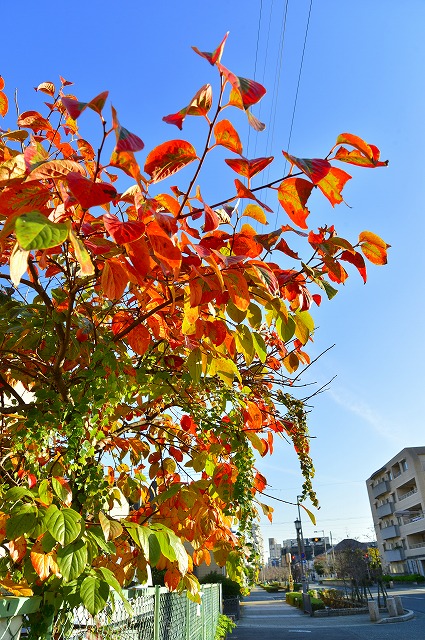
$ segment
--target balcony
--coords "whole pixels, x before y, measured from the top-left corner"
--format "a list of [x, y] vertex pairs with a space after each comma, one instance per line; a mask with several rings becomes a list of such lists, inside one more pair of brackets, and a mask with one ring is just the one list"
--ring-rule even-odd
[[380, 518], [390, 515], [394, 513], [394, 503], [392, 502], [387, 502], [387, 503], [380, 505], [376, 510], [376, 515]]
[[399, 496], [398, 495], [398, 500], [400, 501], [404, 500], [409, 497], [417, 493], [417, 488], [414, 488], [409, 491]]
[[425, 546], [425, 541], [421, 541], [423, 542], [420, 542], [412, 544], [409, 545], [409, 548], [412, 549], [424, 548]]
[[389, 491], [389, 485], [388, 481], [384, 480], [380, 482], [375, 486], [371, 490], [373, 498], [375, 499]]
[[405, 552], [403, 548], [396, 548], [398, 549], [393, 549], [384, 551], [384, 556], [386, 561], [389, 562], [396, 562], [405, 560]]
[[381, 529], [381, 536], [383, 540], [386, 540], [400, 536], [400, 533], [398, 525], [392, 525]]

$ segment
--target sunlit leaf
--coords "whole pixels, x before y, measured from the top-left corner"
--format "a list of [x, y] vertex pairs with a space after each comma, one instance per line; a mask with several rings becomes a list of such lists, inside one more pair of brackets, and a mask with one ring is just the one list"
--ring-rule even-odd
[[223, 273], [223, 278], [232, 301], [235, 306], [242, 311], [246, 311], [248, 309], [250, 302], [250, 297], [247, 282], [243, 275], [240, 271], [232, 270], [228, 270]]
[[40, 83], [35, 89], [36, 91], [40, 91], [47, 94], [51, 96], [54, 96], [55, 92], [55, 86], [52, 82], [46, 81], [47, 82]]
[[225, 43], [230, 32], [227, 32], [218, 47], [211, 53], [206, 52], [202, 52], [194, 46], [192, 48], [196, 53], [209, 61], [211, 65], [213, 65], [218, 62], [220, 62], [223, 52]]
[[80, 269], [77, 275], [80, 277], [93, 276], [95, 269], [89, 254], [83, 242], [75, 233], [71, 226], [68, 226], [69, 232], [69, 238], [75, 253], [75, 256], [80, 266]]
[[144, 147], [143, 141], [136, 135], [132, 133], [125, 128], [121, 126], [117, 118], [117, 114], [115, 108], [111, 105], [113, 127], [115, 132], [116, 140], [116, 150], [119, 152], [134, 152], [142, 150]]
[[336, 167], [332, 167], [327, 173], [326, 176], [319, 180], [316, 184], [332, 205], [333, 206], [342, 202], [343, 200], [341, 193], [347, 181], [351, 179], [351, 176], [343, 170]]
[[20, 215], [16, 220], [15, 225], [15, 234], [21, 248], [27, 251], [39, 249], [45, 249], [62, 244], [66, 239], [68, 235], [68, 228], [65, 224], [52, 222], [37, 210]]
[[197, 158], [196, 152], [194, 148], [189, 142], [182, 140], [171, 140], [158, 146], [149, 153], [146, 159], [144, 169], [150, 176], [153, 183], [157, 182], [174, 174]]
[[136, 160], [133, 152], [127, 151], [120, 151], [115, 148], [112, 154], [109, 162], [111, 166], [119, 168], [123, 171], [128, 175], [132, 177], [139, 182], [142, 178], [139, 165]]
[[79, 577], [85, 570], [88, 559], [88, 551], [86, 543], [80, 539], [72, 544], [59, 548], [57, 552], [57, 558], [56, 560], [61, 574], [65, 581], [69, 582]]
[[301, 178], [288, 178], [279, 185], [278, 192], [278, 198], [281, 205], [294, 224], [304, 229], [307, 229], [306, 219], [310, 212], [305, 205], [310, 195], [314, 185], [310, 182]]
[[242, 182], [237, 179], [234, 180], [237, 191], [237, 197], [250, 199], [255, 201], [262, 207], [267, 211], [272, 213], [273, 211], [269, 206], [257, 199], [251, 190], [244, 186]]
[[52, 126], [50, 122], [46, 119], [39, 113], [35, 111], [28, 111], [23, 113], [18, 117], [17, 122], [18, 125], [23, 128], [29, 128], [36, 132], [46, 130], [51, 130]]
[[14, 246], [11, 254], [10, 261], [10, 276], [12, 283], [17, 288], [21, 279], [28, 267], [28, 256], [30, 255], [30, 251], [26, 251], [21, 249], [18, 242]]
[[86, 209], [108, 203], [117, 197], [117, 192], [114, 186], [109, 183], [101, 182], [95, 182], [83, 176], [78, 172], [74, 172], [72, 171], [67, 174], [66, 178], [70, 191], [83, 208]]
[[180, 250], [163, 230], [155, 219], [146, 226], [146, 232], [152, 247], [155, 256], [159, 259], [161, 263], [165, 265], [173, 271], [177, 270], [180, 268], [182, 256]]
[[38, 167], [30, 173], [30, 180], [43, 179], [64, 179], [71, 172], [76, 172], [82, 175], [85, 175], [85, 171], [83, 167], [75, 161], [69, 160], [53, 160], [44, 163], [44, 164]]
[[231, 122], [227, 120], [220, 120], [214, 127], [214, 133], [216, 144], [223, 146], [231, 151], [238, 154], [242, 154], [243, 148], [238, 134], [236, 130], [233, 126]]
[[88, 575], [82, 582], [80, 589], [81, 598], [84, 606], [91, 615], [95, 615], [101, 611], [105, 606], [108, 600], [110, 588], [106, 581], [97, 576]]
[[299, 503], [299, 506], [304, 509], [307, 514], [309, 517], [313, 525], [316, 525], [316, 518], [314, 514], [307, 508], [301, 503]]
[[387, 250], [391, 245], [388, 244], [375, 234], [368, 231], [364, 231], [359, 234], [359, 241], [361, 250], [367, 259], [374, 264], [379, 265], [383, 265], [387, 263]]
[[234, 171], [243, 176], [249, 179], [257, 174], [262, 171], [273, 161], [274, 157], [266, 157], [249, 160], [244, 158], [236, 159], [225, 159], [225, 161]]
[[81, 515], [72, 509], [68, 508], [59, 509], [53, 504], [47, 508], [45, 515], [44, 525], [47, 530], [57, 542], [64, 546], [74, 541], [79, 535], [81, 531], [82, 520]]
[[206, 84], [196, 93], [194, 97], [188, 105], [176, 113], [165, 116], [161, 119], [167, 123], [176, 125], [181, 131], [184, 119], [187, 115], [198, 116], [205, 116], [211, 108], [212, 102], [212, 90], [211, 85]]
[[127, 222], [122, 222], [115, 216], [109, 213], [103, 215], [104, 226], [107, 232], [113, 239], [116, 244], [124, 244], [133, 242], [141, 237], [145, 230], [145, 225], [141, 222], [135, 222], [131, 221]]
[[247, 109], [254, 104], [258, 103], [265, 94], [267, 90], [259, 83], [249, 79], [237, 76], [225, 67], [219, 63], [217, 63], [217, 67], [224, 77], [232, 86], [235, 91], [239, 92], [244, 109]]
[[102, 271], [101, 286], [109, 300], [119, 300], [122, 296], [128, 284], [128, 274], [118, 259], [114, 258], [106, 259]]

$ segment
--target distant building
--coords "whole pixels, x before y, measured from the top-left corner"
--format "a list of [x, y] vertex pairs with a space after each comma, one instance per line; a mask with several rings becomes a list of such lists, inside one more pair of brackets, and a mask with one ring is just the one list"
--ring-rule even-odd
[[282, 562], [282, 545], [277, 542], [275, 538], [269, 538], [269, 566], [281, 566]]
[[367, 489], [379, 548], [385, 570], [392, 574], [410, 573], [425, 574], [425, 447], [406, 447], [382, 467], [373, 473], [367, 481]]

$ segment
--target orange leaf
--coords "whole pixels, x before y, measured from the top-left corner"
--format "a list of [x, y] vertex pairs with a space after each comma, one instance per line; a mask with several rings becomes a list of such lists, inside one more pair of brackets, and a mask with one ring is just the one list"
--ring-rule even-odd
[[165, 193], [163, 194], [159, 194], [154, 197], [155, 201], [159, 203], [165, 209], [171, 213], [176, 217], [180, 211], [180, 204], [177, 199], [170, 195]]
[[21, 597], [28, 597], [33, 595], [33, 592], [26, 581], [23, 581], [19, 583], [15, 583], [12, 579], [4, 577], [6, 578], [0, 578], [0, 586], [6, 590], [14, 595]]
[[179, 248], [174, 245], [172, 241], [161, 227], [156, 220], [150, 222], [146, 228], [146, 232], [151, 244], [154, 254], [162, 264], [166, 266], [173, 271], [180, 269], [181, 261], [181, 253]]
[[247, 205], [247, 206], [242, 214], [242, 218], [244, 216], [254, 219], [262, 224], [267, 224], [267, 220], [265, 214], [263, 210], [260, 206], [253, 204]]
[[233, 126], [231, 122], [227, 120], [222, 120], [215, 125], [214, 130], [214, 135], [216, 140], [216, 144], [223, 146], [232, 151], [238, 154], [242, 154], [243, 148], [238, 134], [236, 130]]
[[246, 402], [246, 410], [247, 416], [246, 420], [248, 425], [249, 425], [250, 429], [257, 431], [261, 430], [263, 422], [263, 417], [261, 412], [256, 403], [248, 400]]
[[77, 145], [80, 152], [82, 156], [85, 160], [93, 160], [95, 157], [95, 153], [90, 143], [83, 139], [78, 139], [77, 141]]
[[120, 299], [125, 291], [129, 279], [125, 269], [117, 258], [112, 258], [105, 261], [101, 279], [101, 285], [105, 294], [111, 301]]
[[125, 245], [126, 252], [137, 272], [138, 276], [143, 277], [147, 275], [152, 270], [154, 263], [150, 255], [149, 248], [144, 238], [141, 238]]
[[153, 149], [147, 156], [144, 168], [145, 172], [149, 174], [153, 184], [174, 174], [193, 161], [198, 157], [194, 148], [189, 142], [182, 140], [171, 140], [160, 145]]
[[130, 331], [125, 337], [126, 340], [135, 353], [139, 355], [144, 355], [149, 347], [151, 340], [151, 336], [149, 331], [144, 325], [140, 324]]
[[306, 219], [310, 213], [309, 209], [305, 206], [308, 199], [314, 186], [312, 183], [301, 178], [288, 178], [281, 183], [278, 189], [278, 198], [281, 205], [294, 224], [304, 229], [307, 229]]
[[229, 270], [223, 273], [223, 278], [227, 288], [231, 300], [236, 307], [242, 311], [247, 310], [251, 301], [247, 282], [240, 271], [233, 270]]
[[70, 191], [81, 205], [83, 209], [88, 209], [92, 207], [108, 203], [117, 197], [117, 192], [114, 186], [109, 183], [101, 182], [94, 182], [87, 178], [76, 172], [69, 172], [66, 177]]
[[144, 147], [143, 141], [136, 135], [120, 125], [115, 108], [111, 105], [112, 117], [112, 123], [116, 138], [116, 145], [115, 149], [119, 152], [134, 152], [142, 150]]
[[25, 538], [23, 535], [11, 541], [7, 544], [9, 551], [10, 557], [14, 563], [19, 563], [25, 556], [27, 548], [27, 543]]
[[344, 260], [354, 265], [358, 270], [363, 279], [365, 284], [367, 280], [367, 274], [365, 264], [363, 257], [360, 253], [356, 252], [354, 254], [346, 250], [341, 253], [340, 259]]
[[36, 91], [40, 91], [47, 94], [51, 96], [54, 96], [55, 92], [55, 85], [51, 82], [46, 82], [40, 83], [35, 89]]
[[225, 159], [225, 161], [234, 171], [248, 179], [252, 178], [253, 176], [262, 171], [266, 167], [273, 161], [274, 157], [264, 157], [250, 160], [244, 158], [236, 159]]
[[2, 91], [0, 91], [0, 115], [4, 117], [5, 117], [8, 111], [8, 99], [6, 94]]
[[343, 200], [341, 193], [347, 181], [351, 179], [350, 175], [341, 169], [334, 167], [332, 167], [323, 178], [316, 183], [322, 192], [333, 206], [342, 202]]
[[344, 144], [348, 144], [354, 147], [360, 151], [364, 156], [370, 160], [373, 160], [373, 153], [372, 149], [364, 140], [359, 137], [349, 133], [342, 133], [337, 138], [335, 146]]
[[18, 118], [17, 123], [19, 127], [32, 129], [35, 132], [45, 130], [51, 130], [52, 126], [48, 120], [44, 118], [41, 114], [35, 111], [28, 111], [21, 114]]
[[362, 154], [356, 149], [349, 151], [344, 147], [340, 147], [335, 154], [334, 159], [351, 164], [368, 168], [373, 168], [388, 165], [388, 161], [379, 161], [379, 157], [380, 153], [378, 149], [374, 146], [374, 157], [372, 160], [366, 157]]
[[136, 160], [133, 152], [127, 151], [121, 151], [115, 148], [112, 154], [109, 162], [111, 166], [119, 168], [125, 172], [128, 175], [134, 178], [138, 183], [142, 178], [139, 165]]
[[368, 231], [363, 231], [359, 236], [359, 241], [362, 252], [369, 261], [377, 265], [383, 265], [387, 263], [387, 250], [391, 245], [388, 244], [375, 234]]
[[46, 580], [50, 575], [50, 564], [52, 559], [50, 553], [44, 553], [41, 541], [37, 540], [34, 544], [31, 550], [30, 556], [32, 565], [39, 577], [42, 581]]
[[70, 172], [76, 172], [85, 176], [84, 168], [76, 162], [69, 160], [55, 160], [44, 163], [30, 173], [30, 180], [51, 179], [65, 179]]

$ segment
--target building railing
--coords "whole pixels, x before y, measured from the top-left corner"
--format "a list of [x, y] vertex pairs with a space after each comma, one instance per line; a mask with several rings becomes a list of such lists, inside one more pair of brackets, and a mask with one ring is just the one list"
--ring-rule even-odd
[[409, 548], [412, 549], [420, 548], [425, 547], [425, 541], [422, 541], [422, 542], [411, 544], [409, 544]]
[[121, 600], [117, 597], [99, 615], [91, 616], [82, 606], [72, 611], [65, 611], [56, 619], [52, 633], [47, 640], [81, 640], [89, 638], [99, 640], [214, 640], [216, 630], [221, 608], [221, 584], [216, 584], [202, 585], [201, 604], [197, 604], [187, 598], [186, 594], [171, 593], [165, 587], [149, 587], [130, 590], [129, 602], [133, 611], [133, 615], [128, 614]]
[[415, 495], [413, 494], [417, 493], [417, 488], [415, 488], [410, 491], [406, 493], [401, 496], [398, 497], [399, 502], [400, 501], [405, 499], [410, 496]]

